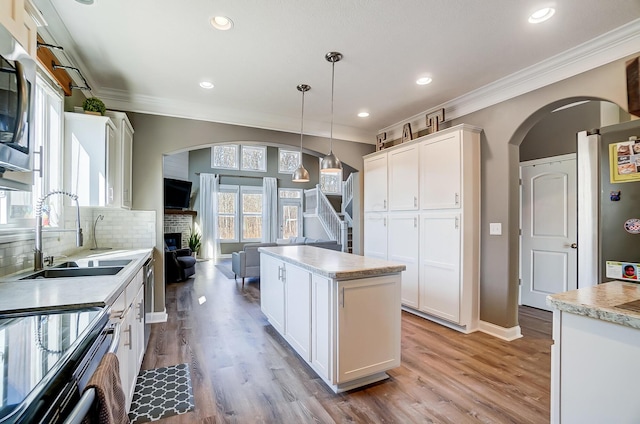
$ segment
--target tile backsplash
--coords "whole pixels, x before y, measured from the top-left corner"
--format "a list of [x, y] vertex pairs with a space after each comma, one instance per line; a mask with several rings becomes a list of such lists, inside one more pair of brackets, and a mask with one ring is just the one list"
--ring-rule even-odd
[[[52, 255], [56, 258], [74, 255], [83, 250], [94, 248], [93, 227], [96, 222], [95, 232], [99, 248], [108, 247], [120, 249], [150, 248], [155, 246], [155, 231], [156, 211], [132, 211], [120, 209], [82, 207], [80, 211], [84, 240], [83, 247], [76, 247], [76, 235], [75, 231], [76, 209], [72, 207], [65, 207], [65, 229], [70, 231], [58, 232], [43, 232], [43, 252], [46, 257]], [[6, 242], [0, 242], [0, 277], [17, 272], [33, 268], [34, 232], [11, 236], [12, 241]], [[105, 218], [95, 222], [99, 214]]]

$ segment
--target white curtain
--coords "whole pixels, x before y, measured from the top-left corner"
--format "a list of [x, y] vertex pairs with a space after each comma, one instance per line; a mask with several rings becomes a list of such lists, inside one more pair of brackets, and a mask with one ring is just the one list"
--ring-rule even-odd
[[278, 237], [278, 202], [277, 179], [272, 177], [265, 177], [263, 180], [263, 207], [262, 212], [263, 222], [263, 226], [262, 230], [263, 234], [263, 243], [275, 242]]
[[202, 236], [201, 254], [204, 259], [217, 259], [220, 253], [220, 244], [218, 234], [217, 218], [218, 214], [218, 202], [219, 180], [218, 175], [212, 174], [200, 173], [200, 196], [199, 211]]

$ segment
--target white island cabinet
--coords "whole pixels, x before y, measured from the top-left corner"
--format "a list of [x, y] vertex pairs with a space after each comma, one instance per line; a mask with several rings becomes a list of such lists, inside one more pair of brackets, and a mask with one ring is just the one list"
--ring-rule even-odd
[[547, 303], [553, 307], [553, 343], [551, 353], [551, 423], [560, 424], [594, 424], [605, 423], [630, 424], [640, 422], [640, 407], [637, 390], [640, 372], [640, 284], [613, 281], [599, 285], [548, 296]]
[[401, 264], [308, 246], [261, 247], [261, 309], [273, 326], [297, 352], [336, 393], [349, 390], [382, 380], [388, 377], [385, 371], [400, 366], [401, 273], [406, 267]]

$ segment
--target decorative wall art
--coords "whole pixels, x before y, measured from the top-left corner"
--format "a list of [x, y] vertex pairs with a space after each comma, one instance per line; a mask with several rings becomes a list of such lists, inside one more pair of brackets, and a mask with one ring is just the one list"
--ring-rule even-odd
[[637, 57], [626, 62], [627, 95], [628, 99], [628, 112], [634, 115], [640, 116], [640, 57]]
[[385, 144], [384, 146], [387, 137], [387, 133], [385, 132], [381, 133], [376, 136], [376, 151], [379, 151], [385, 148]]
[[426, 126], [427, 134], [431, 134], [439, 131], [439, 127], [440, 123], [444, 122], [444, 108], [426, 115]]
[[410, 123], [406, 123], [403, 127], [402, 137], [401, 141], [402, 143], [413, 140], [412, 139], [412, 134], [411, 125]]

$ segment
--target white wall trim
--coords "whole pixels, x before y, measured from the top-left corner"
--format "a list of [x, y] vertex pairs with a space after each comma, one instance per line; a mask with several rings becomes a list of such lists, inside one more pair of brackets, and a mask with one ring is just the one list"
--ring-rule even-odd
[[509, 328], [501, 327], [491, 323], [483, 321], [479, 321], [478, 326], [478, 331], [488, 334], [506, 341], [512, 341], [522, 337], [520, 325]]
[[576, 160], [576, 152], [567, 154], [549, 157], [520, 162], [520, 168], [527, 166], [534, 166], [556, 162], [559, 162], [571, 160]]
[[145, 314], [146, 322], [147, 323], [160, 323], [167, 322], [168, 316], [166, 312], [166, 308], [161, 312], [157, 312], [147, 313]]
[[564, 52], [466, 94], [379, 130], [378, 133], [387, 132], [387, 140], [393, 140], [401, 136], [402, 126], [406, 123], [410, 123], [414, 132], [424, 129], [426, 125], [425, 117], [427, 113], [444, 108], [446, 121], [452, 120], [554, 83], [636, 53], [640, 44], [640, 18]]

